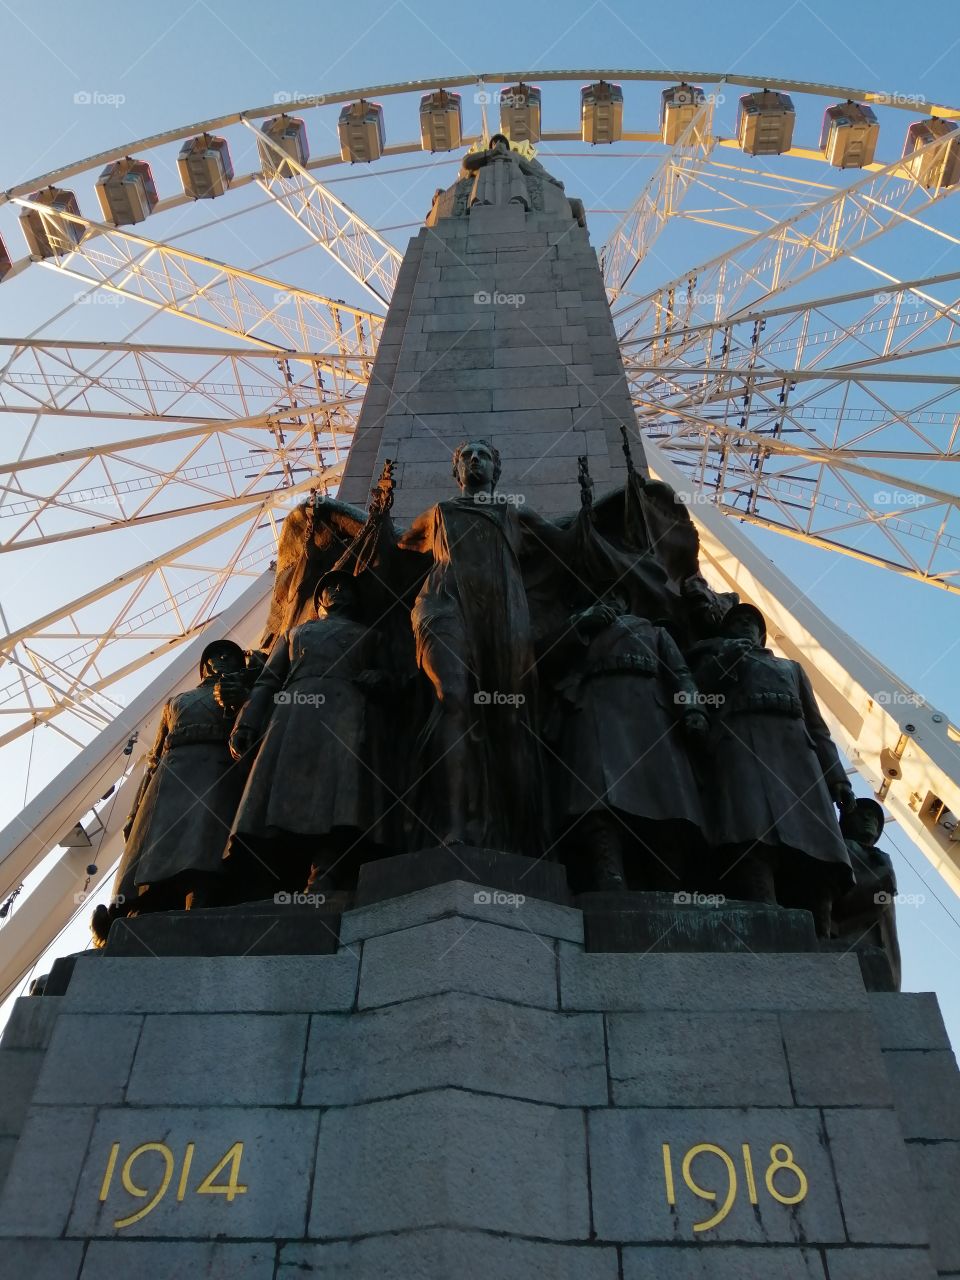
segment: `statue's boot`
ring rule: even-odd
[[[326,895],[333,892],[336,887],[335,876],[326,864],[312,863],[310,873],[305,888],[305,893],[309,894]]]
[[[728,874],[725,887],[727,896],[770,906],[777,905],[774,874],[769,862],[761,856],[755,854],[747,853],[735,861]]]
[[[596,860],[594,876],[597,889],[602,891],[621,890],[625,887],[625,875],[622,856],[619,850],[613,850],[602,853]]]
[[[815,931],[818,938],[826,939],[831,936],[833,911],[833,891],[829,885],[813,885],[805,896],[805,900],[799,904],[811,912],[814,921]]]
[[[582,834],[587,848],[587,856],[593,888],[598,891],[614,891],[624,889],[626,881],[620,837],[618,832],[613,829],[612,824],[600,814],[586,820]]]
[[[190,889],[186,896],[186,903],[187,909],[207,908],[223,905],[224,898],[222,877],[208,873],[194,873]]]

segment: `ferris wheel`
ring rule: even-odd
[[[312,491],[336,490],[368,383],[406,239],[421,226],[435,188],[450,185],[459,156],[498,130],[535,151],[582,201],[600,259],[637,417],[653,469],[687,489],[710,545],[748,556],[743,529],[754,525],[955,594],[960,592],[960,498],[949,468],[960,459],[960,256],[953,196],[960,188],[960,111],[914,95],[703,72],[589,70],[487,73],[314,94],[282,93],[274,103],[142,138],[34,178],[0,195],[0,311],[24,336],[0,338],[0,403],[9,442],[0,461],[0,571],[3,575],[0,752],[8,758],[39,732],[57,736],[68,756],[86,746],[215,617],[247,618],[251,590],[269,568],[285,513]],[[0,864],[4,898],[49,851],[72,794],[66,782],[51,823]],[[945,862],[957,867],[948,798],[929,787],[918,803]],[[96,775],[109,796],[130,758]],[[888,746],[893,779],[906,746]]]

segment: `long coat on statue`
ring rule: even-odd
[[[838,886],[853,883],[849,858],[828,787],[846,781],[846,775],[803,668],[794,661],[779,658],[766,648],[739,652],[724,639],[703,641],[690,651],[691,666],[703,695],[714,695],[709,801],[709,838],[714,845],[760,845],[792,851],[829,866]]]
[[[146,780],[129,832],[118,880],[118,893],[131,899],[139,887],[163,881],[187,871],[215,873],[221,869],[223,853],[247,774],[247,765],[233,761],[227,745],[235,716],[218,705],[214,695],[215,677],[210,677],[195,688],[173,696],[164,707],[155,743],[148,761]]]
[[[345,829],[374,845],[383,838],[381,826],[385,811],[392,801],[383,782],[385,766],[378,756],[377,708],[366,687],[356,681],[358,676],[377,667],[376,633],[365,624],[339,614],[305,622],[279,638],[237,722],[265,733],[238,810],[231,837],[231,851],[239,845],[256,846],[278,840],[308,841]]]
[[[536,732],[537,686],[529,611],[521,566],[523,553],[573,539],[533,513],[519,513],[512,504],[458,497],[440,502],[417,518],[398,540],[402,550],[430,553],[433,561],[411,613],[418,665],[433,646],[458,656],[469,672],[475,693],[474,724],[471,730],[474,840],[489,847],[531,854],[542,845],[542,776]],[[424,732],[423,750],[429,759],[431,733],[436,723],[436,712]],[[420,799],[429,812],[429,796]]]
[[[555,812],[563,826],[602,805],[648,821],[684,821],[700,829],[703,823],[698,787],[680,731],[679,718],[682,711],[696,708],[696,688],[683,657],[667,630],[644,618],[625,613],[593,637],[581,634],[574,626],[568,631],[559,656],[569,664],[566,674],[553,681],[556,698],[552,724],[558,762],[555,768]]]

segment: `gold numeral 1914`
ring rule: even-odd
[[[147,1142],[139,1145],[128,1154],[122,1165],[120,1177],[123,1188],[136,1199],[149,1199],[141,1208],[127,1216],[116,1219],[113,1225],[117,1229],[128,1227],[143,1219],[161,1202],[170,1187],[176,1164],[174,1153],[165,1142]],[[243,1152],[243,1142],[235,1142],[195,1187],[195,1194],[215,1194],[225,1196],[229,1204],[237,1195],[247,1193],[248,1187],[239,1183],[240,1164]],[[156,1187],[152,1189],[138,1185],[134,1177],[134,1166],[141,1157],[150,1152],[157,1152],[162,1160],[162,1172]],[[187,1194],[195,1149],[194,1142],[187,1142],[177,1182],[176,1201],[181,1203]],[[100,1189],[99,1200],[104,1203],[109,1195],[119,1157],[120,1143],[114,1142],[111,1147]],[[226,1183],[219,1183],[215,1180],[228,1169],[228,1177]]]

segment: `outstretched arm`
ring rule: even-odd
[[[408,527],[400,532],[397,538],[397,545],[400,550],[427,553],[432,553],[434,549],[435,509],[431,508],[417,516]]]
[[[124,840],[128,839],[139,808],[151,779],[156,771],[162,754],[166,738],[170,730],[170,705],[168,701],[164,707],[153,747],[147,758],[145,770],[135,796],[134,801],[123,828]]]
[[[489,149],[469,154],[463,157],[462,163],[462,167],[469,172],[473,172],[488,163],[491,153]]]
[[[658,655],[661,666],[667,676],[667,683],[672,689],[677,710],[682,720],[685,731],[692,736],[703,736],[709,727],[707,718],[703,710],[698,686],[681,651],[667,630],[661,627],[658,632]]]
[[[229,741],[230,754],[238,761],[253,747],[265,731],[274,706],[277,693],[281,690],[290,668],[289,637],[285,634],[278,637],[268,660],[259,675],[248,699],[239,714]]]
[[[518,511],[518,518],[521,530],[524,536],[523,554],[534,553],[539,549],[543,549],[554,554],[562,563],[567,563],[578,547],[577,520],[567,517],[561,522],[551,520],[528,508],[523,508]]]
[[[824,720],[808,677],[800,664],[796,663],[799,680],[799,692],[804,721],[813,742],[816,754],[832,797],[845,811],[854,804],[854,794],[835,745]]]

